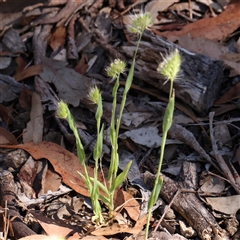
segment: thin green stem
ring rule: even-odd
[[[174,79],[170,79],[170,85],[169,98],[169,102],[171,98],[172,97],[173,89],[173,85]]]
[[[164,153],[165,147],[167,136],[167,132],[164,132],[162,137],[161,148],[160,158],[158,168],[156,175],[154,186],[154,187],[152,191],[152,195],[155,196],[160,176],[163,160]],[[147,240],[149,232],[150,222],[152,210],[153,206],[151,206],[148,210],[148,215],[146,227],[145,240]]]
[[[111,126],[110,131],[112,147],[111,160],[108,178],[109,180],[109,184],[110,190],[114,184],[115,179],[116,181],[119,162],[118,149],[118,139],[121,120],[126,101],[127,97],[127,94],[131,86],[133,78],[135,62],[140,43],[142,37],[142,33],[140,35],[134,55],[130,70],[126,81],[119,112],[116,122],[116,129],[115,126],[115,116],[116,106],[117,94],[117,90],[119,86],[119,76],[117,77],[115,85],[113,89],[113,100],[112,111]],[[115,188],[110,191],[110,200],[112,207],[114,207],[113,205]]]
[[[161,148],[160,159],[158,168],[156,176],[155,182],[158,182],[158,180],[160,176],[162,166],[164,153],[165,147],[167,136],[167,132],[164,132],[162,137]]]
[[[141,40],[142,36],[143,33],[141,33],[138,41],[137,44],[133,59],[133,60],[129,74],[126,82],[120,107],[119,115],[117,119],[116,134],[118,137],[119,133],[120,125],[123,111],[125,106],[127,95],[128,92],[131,86],[133,78],[135,62],[137,54]]]
[[[115,85],[114,85],[112,93],[113,97],[112,108],[112,112],[110,130],[110,138],[112,146],[111,156],[111,160],[110,165],[108,176],[109,186],[110,189],[113,184],[113,181],[115,177],[115,174],[113,174],[117,171],[114,169],[118,168],[118,152],[117,154],[118,149],[118,145],[116,136],[115,121],[116,110],[117,102],[117,91],[119,87],[119,76],[120,78],[119,74],[116,79]],[[113,192],[109,192],[110,196],[110,203],[111,207],[110,212],[113,211],[114,207],[113,205],[114,199],[113,201],[114,195],[114,190]]]

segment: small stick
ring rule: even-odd
[[[139,164],[139,168],[142,167],[142,166],[145,162],[147,159],[147,158],[151,153],[155,147],[156,146],[156,142],[155,142],[152,147],[148,150],[146,154],[144,155]]]
[[[209,115],[209,120],[210,134],[213,151],[216,159],[222,171],[225,176],[230,182],[232,186],[239,195],[240,193],[240,187],[236,180],[234,179],[238,180],[240,176],[239,176],[237,172],[235,171],[236,176],[233,177],[231,171],[223,158],[220,154],[218,150],[218,149],[215,138],[214,139],[213,126],[213,122],[214,112],[210,112]]]
[[[183,192],[188,193],[196,193],[196,191],[185,189],[178,189],[176,193],[169,204],[170,205],[167,205],[164,211],[164,212],[158,222],[154,230],[152,231],[155,232],[156,232],[165,216],[168,211],[171,207],[175,200],[178,195]]]

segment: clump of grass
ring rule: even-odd
[[[112,113],[110,127],[110,139],[112,147],[111,152],[111,158],[108,176],[108,182],[107,186],[103,185],[98,179],[98,175],[99,161],[102,157],[103,137],[104,124],[101,125],[101,120],[103,112],[102,99],[100,91],[97,87],[90,88],[89,97],[93,103],[97,105],[97,109],[95,114],[95,118],[97,123],[97,138],[93,153],[93,157],[95,161],[94,174],[93,178],[89,176],[85,162],[86,158],[84,149],[78,134],[74,121],[74,119],[68,108],[67,104],[62,101],[59,102],[57,111],[57,115],[59,118],[66,119],[76,139],[77,153],[78,158],[84,169],[84,173],[79,173],[83,179],[88,189],[93,207],[94,216],[92,220],[96,222],[99,225],[105,222],[99,200],[100,200],[108,207],[110,218],[114,209],[114,195],[115,191],[124,181],[131,165],[131,160],[126,166],[124,170],[118,176],[117,174],[119,162],[118,147],[118,139],[121,120],[127,97],[128,91],[129,91],[133,80],[135,63],[139,46],[144,30],[153,24],[153,21],[150,13],[145,13],[141,12],[130,18],[130,23],[127,27],[128,31],[133,34],[136,34],[138,38],[137,44],[132,63],[127,76],[119,113],[116,119],[115,118],[117,101],[117,93],[119,86],[119,81],[120,75],[126,70],[126,63],[119,59],[115,59],[106,70],[108,76],[112,78],[115,82],[112,92],[113,99],[112,108]],[[100,188],[105,195],[100,194]]]

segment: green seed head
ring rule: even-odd
[[[119,59],[115,59],[114,62],[113,62],[106,68],[106,72],[108,76],[114,79],[118,77],[120,74],[124,72],[126,67],[126,63],[123,61]]]
[[[130,24],[127,27],[127,28],[130,33],[137,34],[139,35],[143,33],[145,29],[146,29],[153,25],[153,20],[151,15],[152,14],[148,12],[142,13],[144,12],[140,12],[140,13],[135,15],[129,16],[130,20]]]
[[[99,88],[96,86],[94,86],[90,88],[89,95],[88,95],[90,100],[94,103],[96,104],[100,103],[98,102],[101,101],[101,94]]]
[[[181,64],[181,57],[179,52],[177,49],[171,53],[166,57],[162,63],[160,63],[157,69],[158,72],[168,79],[172,81],[174,81],[175,78],[176,80],[177,75],[179,72]]]
[[[57,112],[56,113],[57,117],[63,119],[67,119],[69,114],[69,110],[67,104],[63,101],[61,100],[58,104],[57,108]]]

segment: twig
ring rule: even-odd
[[[231,172],[231,171],[223,158],[220,154],[218,150],[218,149],[215,138],[214,137],[213,126],[213,122],[214,112],[210,112],[209,115],[209,120],[210,134],[213,151],[216,159],[222,171],[225,176],[230,182],[232,186],[239,195],[240,193],[240,187],[238,183],[235,181],[240,177],[236,171],[234,171],[234,178],[233,176]]]
[[[156,146],[156,141],[153,145],[147,152],[143,157],[139,163],[139,168],[142,167],[142,166],[145,162],[147,159],[147,158],[151,153]]]
[[[213,162],[211,158],[200,145],[197,141],[194,135],[189,131],[180,125],[175,123],[173,123],[169,131],[169,135],[173,138],[179,140],[183,142],[192,148],[200,154],[200,156],[207,160],[208,162],[220,172],[221,172],[221,169]]]
[[[143,2],[147,2],[145,1],[135,1],[134,3],[129,6],[123,11],[121,13],[122,16],[136,6],[143,3]]]
[[[168,204],[164,210],[164,212],[158,222],[154,230],[152,231],[155,232],[156,232],[165,216],[167,212],[168,212],[175,200],[178,195],[183,192],[186,193],[194,193],[197,191],[186,189],[178,189],[176,193],[169,204]]]
[[[165,209],[164,212],[158,222],[154,230],[152,231],[155,232],[156,232],[165,216],[167,212],[170,208],[177,196],[181,193],[181,189],[178,189],[176,193],[169,204]]]

